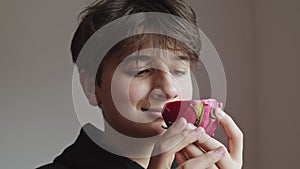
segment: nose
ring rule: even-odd
[[[169,73],[164,71],[158,70],[157,70],[154,76],[153,85],[153,90],[151,91],[150,98],[157,100],[165,101],[174,99],[178,97],[179,95],[179,90],[176,79]]]

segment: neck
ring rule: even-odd
[[[139,164],[145,168],[147,168],[150,159],[154,144],[157,140],[158,136],[146,138],[137,138],[129,137],[118,132],[108,125],[105,125],[105,129],[104,136],[102,140],[102,145],[103,145],[110,150],[110,152],[114,153],[120,156],[126,157]]]

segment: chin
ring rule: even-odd
[[[165,124],[163,119],[161,118],[156,119],[155,121],[151,122],[150,127],[153,131],[152,134],[152,136],[160,135],[166,131],[167,130],[162,127],[164,124]]]
[[[149,123],[143,123],[141,126],[141,123],[140,123],[135,126],[134,125],[133,133],[132,131],[130,137],[143,138],[152,137],[160,135],[166,131],[162,126],[164,124],[164,120],[161,118],[159,118]]]
[[[149,123],[138,123],[130,121],[126,120],[128,119],[117,120],[115,120],[120,122],[118,123],[114,123],[109,126],[113,127],[116,130],[124,135],[131,137],[138,138],[145,138],[152,137],[160,135],[166,131],[166,129],[162,128],[162,125],[165,125],[165,123],[162,117],[160,117]]]

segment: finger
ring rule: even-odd
[[[222,109],[223,111],[224,109],[224,107],[222,102],[219,102],[218,105],[218,107]]]
[[[220,160],[224,157],[225,153],[226,152],[225,147],[222,146],[214,150],[208,152],[204,154],[199,157],[193,158],[186,161],[178,166],[178,169],[188,168],[191,169],[205,169],[213,166],[216,162]]]
[[[176,121],[165,133],[165,134],[162,136],[166,138],[176,134],[186,129],[187,130],[192,130],[197,128],[192,124],[191,123],[187,123],[186,119],[181,117],[181,118]]]
[[[203,153],[196,145],[192,144],[188,145],[187,147],[180,151],[175,154],[175,158],[178,164],[180,164],[184,162],[190,158],[196,157],[202,155]],[[187,126],[187,128],[191,128],[192,129],[197,128],[195,127]]]
[[[231,156],[225,147],[222,143],[206,134],[204,135],[207,135],[202,137],[206,137],[209,139],[205,139],[199,140],[196,142],[194,143],[198,146],[201,147],[206,151],[210,151],[222,146],[223,147],[225,148],[225,154],[223,158],[219,161],[218,160],[217,165],[221,168],[232,168],[232,165],[233,161]]]
[[[208,135],[209,134],[204,133],[204,135],[203,133],[195,143],[195,145],[199,147],[201,149],[203,149],[203,152],[206,152],[216,149],[221,146],[225,146],[222,143]]]
[[[187,124],[187,122],[185,118],[182,118],[178,119],[178,120],[174,122],[174,124],[169,128],[168,129],[164,134],[163,137],[169,137],[175,134],[184,130]]]
[[[199,147],[194,144],[191,144],[189,145],[181,151],[184,151],[184,155],[185,153],[187,157],[186,158],[190,159],[192,158],[199,157],[205,153],[207,152],[203,149],[204,148]],[[218,169],[218,168],[215,164],[211,166],[206,169]]]
[[[216,165],[216,164],[213,165],[205,169],[219,169]]]
[[[228,138],[228,151],[230,152],[226,152],[226,154],[224,158],[217,163],[220,168],[227,168],[231,166],[233,162],[234,163],[241,165],[242,165],[242,161],[243,141],[243,137],[241,132],[230,116],[226,115],[224,111],[223,111],[219,109],[217,110],[216,110],[215,114],[217,118],[220,122],[225,131],[226,134]],[[208,151],[216,148],[222,145],[219,141],[205,134],[201,137],[205,139],[203,139],[198,141],[197,145],[202,147],[206,150]],[[237,135],[241,134],[241,136]]]
[[[222,143],[206,134],[205,134],[196,142],[194,143],[199,147],[201,147],[204,151],[208,152],[206,151],[210,151],[217,148],[221,146],[225,146]]]
[[[187,130],[189,129],[183,130],[183,131],[173,135],[166,138],[161,139],[158,144],[156,144],[153,152],[155,153],[152,155],[155,155],[167,152],[174,153],[175,153],[181,150],[185,147],[194,142],[197,141],[200,135],[204,134],[204,130],[202,129],[197,128],[193,130]]]
[[[188,158],[186,154],[184,153],[186,152],[180,151],[175,154],[175,159],[178,164],[179,165],[184,162],[188,160]]]
[[[191,144],[189,145],[182,150],[187,156],[189,158],[191,158],[198,157],[204,154],[205,150],[204,150],[200,147],[199,147],[194,144]]]
[[[226,134],[228,138],[228,150],[230,154],[233,159],[241,161],[242,160],[243,144],[243,134],[242,132],[230,116],[225,113],[222,109],[218,108],[215,110],[215,114],[217,118],[217,120],[218,118],[222,127],[223,127]]]

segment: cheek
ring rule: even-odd
[[[150,82],[148,79],[141,80],[137,80],[133,78],[127,77],[128,76],[121,74],[123,73],[119,73],[114,75],[112,82],[111,90],[114,103],[120,110],[128,110],[134,107],[135,107],[144,100],[147,99],[147,95],[151,89]]]
[[[137,105],[138,103],[144,99],[147,99],[147,96],[149,92],[151,89],[150,85],[145,81],[136,81],[134,80],[130,83],[129,88],[129,97],[130,101],[133,105]]]
[[[111,84],[111,91],[108,91],[112,93],[113,98],[114,102],[123,102],[129,99],[129,82],[125,79],[121,77],[115,77],[117,78],[113,78],[113,80]]]
[[[193,92],[193,88],[192,83],[191,76],[187,76],[182,78],[177,79],[177,80],[179,87],[181,98],[182,99],[192,99]]]

